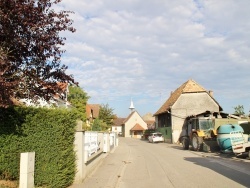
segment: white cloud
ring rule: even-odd
[[[160,102],[165,100],[169,97],[169,93],[174,90],[187,80],[192,78],[208,90],[214,90],[214,95],[218,97],[221,106],[227,106],[226,111],[231,112],[236,105],[243,104],[248,111],[250,94],[250,79],[248,71],[250,67],[250,40],[249,35],[250,25],[248,8],[250,4],[248,0],[237,1],[231,0],[223,1],[211,0],[201,1],[183,0],[177,1],[165,0],[146,1],[138,0],[122,0],[118,2],[109,0],[104,1],[96,0],[79,1],[75,0],[63,0],[60,7],[76,12],[71,16],[74,21],[74,26],[78,31],[73,34],[65,33],[67,39],[65,47],[67,53],[63,56],[62,63],[68,65],[68,73],[73,74],[75,78],[91,97],[90,102],[95,103],[109,103],[119,109],[115,109],[120,116],[127,116],[129,104],[132,97],[139,113],[144,114],[148,112],[154,113],[160,106]],[[242,95],[231,94],[239,90]]]

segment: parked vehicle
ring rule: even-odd
[[[148,136],[152,133],[156,132],[155,129],[148,129],[146,130],[145,130],[143,135],[143,139],[148,140]]]
[[[217,118],[213,116],[210,116],[206,117],[198,117],[188,118],[187,120],[186,131],[186,135],[182,136],[180,139],[182,145],[185,150],[189,149],[189,145],[191,145],[193,150],[196,151],[202,151],[203,149],[203,144],[204,140],[208,140],[213,141],[216,143],[217,133],[217,129],[220,125],[237,122],[237,120],[229,118]]]
[[[119,132],[118,135],[120,138],[122,136],[122,132]]]
[[[244,131],[242,127],[236,124],[224,124],[226,125],[221,125],[217,130],[217,142],[220,147],[221,152],[226,153],[232,153],[232,141],[236,142],[244,140],[243,135],[242,135]],[[232,134],[233,133],[235,134]]]
[[[215,137],[216,136],[216,132],[214,129],[214,122],[212,118],[208,117],[196,117],[188,120],[188,123],[186,129],[186,134],[183,138],[182,136],[182,141],[183,149],[188,149],[189,147],[189,145],[191,145],[193,150],[198,151],[202,150],[202,144],[204,139],[207,138],[211,139]]]
[[[230,133],[231,137],[230,137],[232,148],[233,153],[238,156],[242,155],[243,154],[247,154],[249,159],[250,159],[250,139],[249,135],[245,134],[242,133],[244,132],[238,131],[231,131]]]
[[[164,138],[162,134],[163,133],[156,132],[155,133],[151,133],[148,137],[148,141],[153,143],[158,142],[164,142]]]

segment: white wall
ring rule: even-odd
[[[122,132],[122,126],[112,126],[112,127],[111,131],[114,132],[118,133],[117,134],[121,132]]]
[[[185,118],[188,116],[198,114],[207,111],[219,112],[219,107],[217,103],[208,95],[209,94],[204,92],[202,93],[192,93],[182,94],[175,103],[172,107],[171,111],[172,117],[172,133],[173,131],[172,137],[172,141],[173,143],[177,143],[179,138],[183,133],[185,131],[181,131],[186,127],[183,127]]]
[[[139,124],[145,129],[147,129],[147,125],[142,118],[138,113],[139,112],[134,111],[136,112],[133,112],[132,116],[125,122],[125,133],[124,133],[125,135],[123,136],[127,137],[131,137],[132,135],[131,136],[130,131],[137,123]]]

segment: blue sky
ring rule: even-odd
[[[225,113],[233,113],[236,105],[244,105],[245,113],[249,114],[250,104],[250,21],[250,0],[206,0],[202,1],[182,0],[175,1],[171,0],[119,0],[115,1],[107,0],[63,0],[57,8],[69,10],[76,12],[71,17],[74,21],[74,26],[77,30],[74,34],[68,33],[62,33],[67,38],[65,48],[66,52],[62,59],[62,63],[68,66],[67,73],[73,74],[76,81],[80,83],[80,87],[86,91],[90,97],[89,103],[108,104],[119,117],[128,117],[130,101],[132,97],[136,109],[142,116],[149,112],[154,114],[168,98],[171,92],[188,80],[192,79],[205,88],[214,92],[214,97],[222,107]]]

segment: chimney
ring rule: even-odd
[[[211,97],[213,97],[213,92],[214,91],[210,90],[208,92]]]

